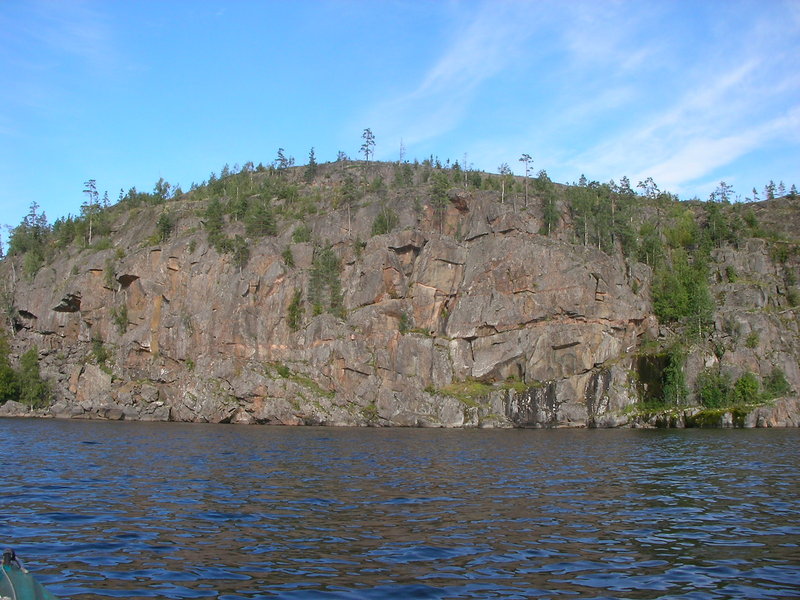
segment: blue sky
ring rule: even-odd
[[[303,165],[313,145],[319,162],[334,160],[339,150],[357,158],[364,127],[375,132],[377,160],[398,160],[402,143],[409,160],[435,155],[495,173],[502,162],[521,174],[520,154],[526,153],[557,182],[575,182],[582,174],[602,182],[627,176],[635,183],[651,175],[659,186],[685,198],[706,197],[723,179],[745,198],[770,181],[800,184],[800,1],[704,1],[400,1],[0,0],[0,223],[16,226],[36,201],[52,220],[81,210],[83,182],[91,177],[115,201],[121,188],[151,191],[159,176],[186,189],[227,165],[274,161],[279,146]]]

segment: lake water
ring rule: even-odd
[[[2,447],[0,545],[13,546],[35,576],[61,598],[374,599],[403,598],[800,598],[800,430],[475,430],[284,428],[250,426],[0,419]]]

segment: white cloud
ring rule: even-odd
[[[457,127],[465,117],[478,88],[514,61],[523,42],[533,34],[530,5],[514,3],[489,3],[473,14],[472,18],[464,24],[459,16],[451,24],[451,43],[429,69],[416,87],[407,93],[384,101],[370,111],[370,115],[363,122],[377,123],[376,127],[386,139],[404,139],[406,145],[411,146],[433,139]]]
[[[798,79],[794,72],[781,73],[768,63],[772,57],[761,49],[749,48],[739,55],[727,57],[728,70],[721,69],[718,60],[704,59],[700,53],[696,62],[686,66],[685,89],[676,101],[658,111],[642,114],[630,125],[582,152],[570,162],[574,168],[597,174],[617,177],[628,172],[634,181],[651,175],[665,190],[681,191],[691,183],[708,176],[716,170],[782,136],[788,131],[796,131],[800,102],[795,101],[776,116],[774,108],[767,109],[771,103],[785,103],[787,98],[798,98]]]
[[[50,51],[50,55],[58,59],[64,57],[75,57],[90,67],[106,69],[113,66],[116,56],[111,29],[102,14],[94,9],[89,2],[75,1],[67,3],[53,0],[42,0],[31,6],[31,21],[25,31],[31,42]]]
[[[795,12],[795,19],[786,18],[784,10],[754,13],[756,18],[743,18],[743,7],[732,5],[730,11],[714,11],[703,38],[693,38],[687,29],[689,13],[679,5],[618,4],[605,2],[594,5],[570,3],[573,18],[564,23],[563,37],[567,60],[553,64],[553,80],[559,84],[539,113],[547,116],[508,140],[509,148],[532,147],[545,169],[569,178],[584,172],[592,178],[605,179],[626,175],[640,180],[652,175],[665,190],[693,193],[700,181],[719,176],[720,170],[747,156],[780,142],[797,145],[800,95],[800,56],[793,50],[798,28],[796,5],[780,5]]]
[[[596,2],[567,2],[564,8],[566,12],[561,15],[559,24],[563,31],[564,48],[570,61],[566,66],[569,70],[584,71],[599,70],[605,72],[610,69],[620,74],[638,69],[643,64],[655,53],[657,36],[643,36],[642,32],[647,26],[647,20],[652,18],[650,6],[643,4]]]
[[[800,139],[800,105],[785,114],[756,126],[744,129],[737,133],[713,139],[698,137],[688,140],[686,144],[660,164],[651,165],[646,172],[658,182],[663,182],[666,188],[680,193],[685,184],[705,177],[715,170],[761,147],[770,142],[781,138]],[[636,177],[644,176],[644,173],[638,173]]]
[[[63,2],[42,0],[25,5],[22,13],[13,18],[0,16],[0,27],[11,32],[0,44],[0,57],[3,61],[5,85],[0,93],[0,99],[9,107],[31,110],[48,118],[60,113],[67,104],[65,96],[91,85],[93,79],[99,80],[98,73],[105,79],[110,73],[114,73],[118,62],[111,30],[104,17],[85,2]]]

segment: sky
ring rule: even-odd
[[[17,226],[35,202],[50,220],[80,213],[85,180],[95,179],[98,191],[115,201],[121,190],[151,191],[159,177],[186,189],[228,166],[273,162],[280,148],[304,165],[313,146],[318,162],[334,161],[339,151],[358,159],[364,128],[373,131],[377,160],[420,160],[433,156],[495,174],[503,163],[523,175],[522,153],[532,156],[532,175],[543,168],[554,181],[630,179],[633,185],[647,177],[682,199],[705,198],[724,180],[745,200],[771,181],[800,184],[800,0],[591,0],[530,1],[472,0],[273,0],[0,0],[0,224]]]

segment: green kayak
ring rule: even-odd
[[[0,600],[58,600],[53,594],[49,592],[29,574],[19,562],[12,550],[6,550],[3,554],[2,574],[0,576]]]

